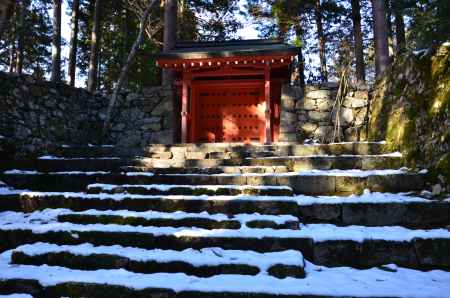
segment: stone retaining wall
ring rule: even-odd
[[[306,86],[304,94],[298,86],[285,85],[282,89],[281,106],[281,118],[280,141],[302,141],[309,139],[323,143],[330,142],[333,136],[336,118],[333,111],[337,90],[336,86],[330,84],[324,85]],[[339,130],[342,141],[362,141],[366,139],[366,124],[368,117],[367,113],[369,104],[369,92],[366,90],[351,90],[345,98],[340,110],[340,128]]]
[[[92,95],[83,89],[71,87],[63,83],[56,84],[51,82],[41,81],[27,75],[18,76],[0,72],[0,134],[2,141],[2,148],[9,148],[14,147],[19,155],[46,152],[51,150],[55,145],[96,143],[101,141],[121,145],[128,148],[133,147],[141,147],[151,143],[170,143],[172,139],[171,101],[170,97],[171,91],[160,87],[142,90],[138,93],[123,92],[120,96],[112,120],[112,130],[106,141],[101,139],[101,129],[109,97],[98,94]],[[11,146],[6,146],[4,142],[8,142]]]

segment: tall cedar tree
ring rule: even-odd
[[[28,1],[26,0],[20,0],[18,3],[17,38],[16,59],[16,63],[15,70],[18,74],[22,74],[23,67],[24,49],[24,43],[25,27],[26,29],[25,22],[25,17],[28,6]]]
[[[326,45],[325,36],[323,28],[322,17],[323,19],[323,14],[321,2],[320,0],[315,0],[315,17],[317,29],[318,45],[319,50],[320,68],[321,79],[326,82],[328,79],[327,65],[326,58]]]
[[[89,92],[93,93],[97,89],[98,69],[99,60],[99,56],[101,37],[100,19],[101,13],[101,4],[102,6],[101,0],[95,0],[95,6],[93,20],[93,24],[91,38],[91,50],[89,64],[88,80],[88,84],[87,88]]]
[[[390,63],[389,53],[388,46],[388,32],[386,18],[385,4],[384,0],[372,0],[372,7],[374,19],[374,31],[375,53],[375,60],[376,76],[378,77],[386,70]]]
[[[54,82],[59,82],[61,79],[61,0],[53,0],[53,27],[52,50],[52,63],[51,80]]]
[[[3,32],[6,31],[7,26],[10,22],[14,7],[16,1],[10,0],[6,0],[1,3],[0,4],[0,41],[3,37]]]
[[[174,48],[177,36],[177,15],[178,11],[177,6],[177,0],[165,0],[164,9],[164,21],[163,44],[163,52],[166,52]],[[174,75],[173,71],[164,69],[162,73],[162,85],[171,85],[174,79]]]
[[[71,36],[70,43],[69,62],[68,71],[69,79],[69,83],[71,86],[75,86],[76,72],[76,61],[78,45],[79,11],[79,0],[73,0],[72,6],[71,21]]]
[[[351,0],[352,11],[353,31],[354,45],[354,49],[356,69],[356,75],[357,85],[361,85],[365,83],[365,69],[363,47],[363,37],[361,29],[361,20],[360,5],[359,0]]]
[[[392,0],[393,2],[393,6],[395,18],[395,25],[396,31],[395,29],[396,37],[396,47],[397,53],[402,53],[405,48],[406,43],[405,30],[405,26],[403,16],[403,5],[402,0]]]

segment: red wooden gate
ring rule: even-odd
[[[206,81],[193,83],[192,87],[193,107],[193,115],[191,133],[191,139],[195,142],[264,142],[265,132],[265,111],[264,86],[262,81],[231,81],[223,82]]]

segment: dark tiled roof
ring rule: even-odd
[[[221,42],[177,42],[174,49],[169,51],[166,53],[162,53],[156,58],[161,59],[188,59],[213,58],[253,55],[294,55],[298,53],[298,48],[294,46],[287,44],[282,41],[274,39],[270,39],[268,40],[236,40]]]

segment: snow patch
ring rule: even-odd
[[[117,188],[123,187],[124,188],[143,188],[149,190],[153,189],[161,191],[168,191],[175,188],[179,188],[200,189],[207,189],[211,190],[216,191],[220,188],[243,190],[245,189],[260,190],[288,190],[292,191],[292,188],[287,186],[264,186],[242,185],[180,185],[158,184],[150,184],[146,185],[130,184],[119,185],[109,184],[91,184],[86,188],[91,189],[96,188],[100,188],[104,190],[111,191]]]
[[[259,274],[255,276],[233,275],[218,275],[207,278],[201,278],[180,273],[167,273],[145,274],[129,272],[123,269],[86,271],[46,265],[38,266],[10,264],[12,251],[6,251],[0,255],[0,279],[34,279],[44,286],[50,286],[71,281],[75,282],[105,284],[123,286],[134,289],[157,288],[163,287],[177,291],[227,292],[264,293],[271,295],[311,295],[363,297],[371,296],[382,297],[412,297],[416,298],[449,297],[450,289],[450,272],[436,270],[425,272],[403,268],[398,268],[396,272],[390,272],[376,268],[361,270],[345,267],[330,268],[319,266],[306,262],[305,270],[307,274],[305,279],[288,278],[280,279],[263,274]]]
[[[189,263],[197,267],[204,266],[215,266],[225,264],[245,264],[258,267],[263,271],[267,271],[272,266],[276,264],[281,264],[297,266],[304,266],[303,256],[299,251],[289,250],[278,252],[260,253],[252,251],[234,250],[226,250],[218,247],[198,249],[198,250],[189,248],[182,251],[155,249],[149,250],[131,247],[124,247],[119,245],[107,246],[95,246],[89,243],[77,245],[61,245],[42,243],[35,243],[17,247],[13,251],[19,251],[31,256],[35,256],[50,253],[56,253],[67,252],[75,255],[88,256],[94,254],[100,254],[115,255],[143,262],[152,261],[156,261],[160,263],[174,262],[179,261]]]
[[[18,212],[6,212],[0,213],[0,230],[29,230],[37,234],[62,231],[72,233],[78,233],[95,231],[100,232],[126,232],[147,234],[157,236],[192,237],[207,237],[253,238],[260,239],[268,237],[279,238],[285,238],[312,239],[316,242],[320,242],[332,240],[351,240],[360,243],[367,239],[372,239],[392,241],[411,241],[415,238],[428,239],[441,238],[450,239],[450,232],[446,229],[430,229],[428,230],[410,229],[398,226],[375,227],[355,226],[340,227],[330,224],[310,224],[302,226],[300,230],[278,229],[262,229],[250,228],[243,226],[239,229],[235,230],[223,229],[213,229],[211,230],[199,228],[176,227],[150,227],[110,224],[106,225],[102,224],[86,224],[86,225],[67,223],[61,223],[56,221],[58,214],[63,214],[68,210],[60,209],[47,209],[42,211],[36,211],[30,214]]]

